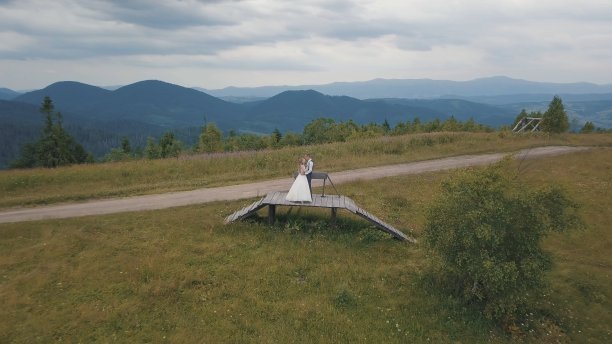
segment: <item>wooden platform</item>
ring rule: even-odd
[[[287,192],[274,192],[267,195],[261,199],[242,209],[232,214],[225,219],[225,223],[241,220],[253,215],[259,210],[267,206],[269,207],[268,216],[270,223],[274,223],[275,218],[276,206],[293,206],[306,207],[329,208],[332,212],[332,219],[335,219],[337,209],[345,209],[367,220],[375,225],[381,230],[390,234],[399,240],[416,243],[415,239],[408,236],[356,205],[354,201],[348,197],[340,195],[321,195],[313,194],[313,202],[292,202],[285,200]]]

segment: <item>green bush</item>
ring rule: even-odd
[[[448,290],[461,302],[475,306],[491,319],[508,323],[519,319],[521,314],[529,310],[530,299],[544,286],[544,273],[551,268],[551,257],[541,249],[540,243],[543,237],[553,231],[563,231],[580,224],[576,204],[556,185],[534,190],[522,183],[519,175],[510,171],[510,160],[506,160],[481,170],[472,169],[461,171],[443,183],[441,193],[428,210],[424,235],[436,278],[444,289]]]

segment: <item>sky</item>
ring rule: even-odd
[[[501,75],[534,81],[612,83],[612,1],[608,0],[347,0],[233,0],[0,0],[0,86],[16,90],[39,89],[57,81],[72,80],[98,86],[124,85],[143,80],[156,79],[188,87],[215,89],[229,86],[302,85],[322,84],[339,81],[363,81],[377,78],[394,79],[413,79],[464,80]]]

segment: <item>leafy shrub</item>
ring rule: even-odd
[[[563,231],[581,223],[576,212],[577,206],[558,186],[550,186],[535,190],[522,183],[519,175],[511,172],[510,161],[506,160],[481,170],[464,170],[443,183],[441,193],[428,210],[424,235],[436,275],[443,288],[450,290],[455,297],[463,303],[476,305],[488,318],[510,323],[529,308],[530,297],[544,286],[544,273],[551,268],[551,257],[542,250],[540,244],[543,237],[553,231]]]

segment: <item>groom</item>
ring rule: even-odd
[[[311,196],[312,194],[312,189],[311,185],[312,175],[314,164],[314,163],[309,153],[304,154],[304,158],[306,161],[306,166],[305,174],[307,178],[308,184],[310,190]]]

